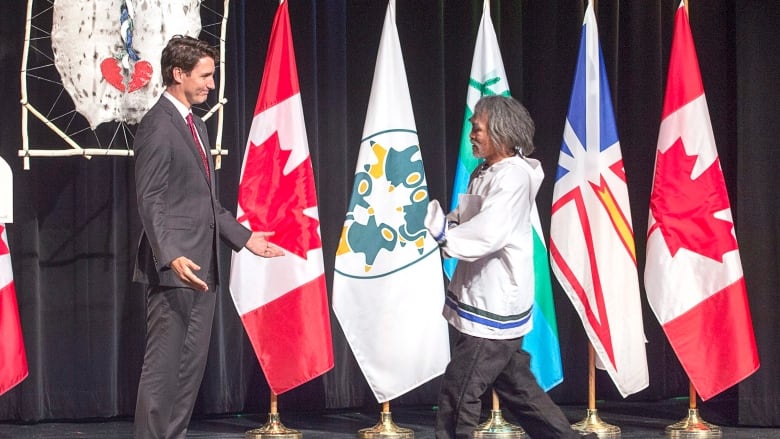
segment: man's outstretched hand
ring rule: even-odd
[[[275,257],[284,255],[284,251],[279,247],[265,239],[275,233],[273,232],[266,232],[256,231],[258,232],[253,232],[245,246],[250,251],[256,255],[267,258]]]

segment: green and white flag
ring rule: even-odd
[[[495,95],[509,96],[510,92],[497,38],[490,15],[489,1],[484,0],[483,13],[478,32],[467,93],[467,99],[452,197],[451,210],[457,207],[459,195],[466,192],[470,175],[483,161],[473,156],[470,138],[471,126],[470,120],[476,103],[482,96]],[[524,337],[523,348],[531,354],[531,369],[543,389],[548,390],[563,381],[563,374],[552,291],[548,256],[538,212],[535,205],[532,214],[532,222],[534,237],[535,300],[532,314],[533,330]],[[457,263],[457,259],[448,259],[444,261],[445,274],[451,279]]]
[[[395,0],[390,0],[385,18],[355,174],[353,189],[336,255],[333,288],[333,309],[365,378],[379,402],[391,400],[443,373],[449,360],[448,328],[442,313],[444,302],[444,285],[438,246],[424,226],[429,197],[400,44],[395,23]]]
[[[496,35],[490,15],[489,0],[484,0],[483,13],[477,36],[467,92],[466,105],[452,194],[450,210],[454,210],[458,206],[459,195],[466,192],[471,174],[483,160],[473,157],[470,138],[471,124],[469,120],[472,116],[474,107],[477,101],[484,96],[493,95],[510,95],[507,79]],[[451,280],[457,262],[457,259],[447,259],[444,263],[444,271]]]

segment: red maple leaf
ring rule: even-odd
[[[0,256],[3,255],[10,253],[9,247],[8,247],[4,241],[4,240],[0,239]],[[5,226],[4,225],[0,225],[0,236],[1,236],[5,228]]]
[[[239,221],[248,220],[252,231],[272,231],[276,233],[269,240],[304,259],[309,250],[322,247],[318,229],[319,221],[303,213],[304,209],[317,206],[312,166],[309,157],[287,175],[282,174],[291,152],[280,149],[278,133],[274,132],[262,145],[256,145],[250,142],[243,176],[239,185],[238,201],[244,213]]]
[[[732,233],[733,223],[728,220],[716,218],[716,213],[730,208],[727,191],[718,159],[714,161],[698,178],[692,180],[691,173],[698,157],[686,155],[682,139],[678,139],[665,153],[658,153],[650,206],[652,214],[657,222],[648,233],[648,235],[658,226],[671,253],[674,256],[681,247],[721,262],[724,253],[737,249],[737,241]]]

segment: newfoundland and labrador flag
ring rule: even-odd
[[[624,398],[649,386],[649,379],[642,319],[636,256],[626,179],[607,78],[600,48],[593,5],[589,4],[586,10],[569,109],[566,120],[553,195],[550,247],[553,271],[575,308],[598,358],[597,366],[606,370]]]
[[[456,209],[460,195],[466,192],[471,174],[482,161],[473,156],[470,139],[471,125],[470,120],[476,103],[482,96],[495,95],[510,96],[510,91],[498,42],[490,14],[489,1],[485,0],[483,4],[483,13],[477,35],[468,88],[458,158],[451,202],[451,210]],[[531,354],[531,369],[541,387],[546,391],[557,385],[563,381],[563,373],[550,275],[550,266],[538,211],[534,205],[532,221],[534,245],[535,301],[532,313],[533,329],[523,339],[523,349]],[[448,278],[452,277],[458,260],[451,258],[444,260],[443,266]]]
[[[0,223],[0,337],[1,341],[0,346],[0,396],[28,377],[28,367],[24,345],[13,278],[10,252],[4,224]]]
[[[304,120],[289,18],[287,1],[280,4],[275,17],[262,81],[246,148],[239,187],[237,217],[239,221],[254,231],[274,231],[271,241],[284,249],[285,256],[267,259],[261,258],[244,249],[233,254],[230,283],[231,295],[270,387],[275,394],[280,394],[325,373],[333,367],[332,343],[315,185]]]
[[[333,288],[333,309],[357,362],[377,400],[382,403],[393,399],[443,373],[449,360],[448,328],[442,313],[444,302],[444,285],[438,246],[424,226],[429,197],[400,44],[395,23],[395,0],[390,0],[385,17],[356,169],[352,193],[336,255]]]
[[[693,39],[686,10],[681,2],[676,14],[662,118],[659,133],[653,185],[650,202],[645,274],[645,285],[649,302],[690,380],[703,400],[707,400],[749,376],[759,368],[759,361],[729,200],[716,148]]]

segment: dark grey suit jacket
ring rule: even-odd
[[[187,124],[173,104],[164,95],[146,114],[139,125],[134,139],[135,177],[138,209],[143,227],[138,247],[134,277],[135,281],[153,285],[187,287],[170,268],[170,263],[177,257],[186,256],[202,268],[197,275],[209,284],[216,284],[218,279],[208,279],[211,267],[218,274],[221,263],[215,237],[220,237],[235,250],[242,248],[248,240],[251,232],[236,221],[234,216],[220,205],[214,193],[214,176],[212,158],[208,155],[211,178],[207,178],[202,161]],[[202,120],[196,116],[195,124],[205,148],[210,151],[207,130]]]

